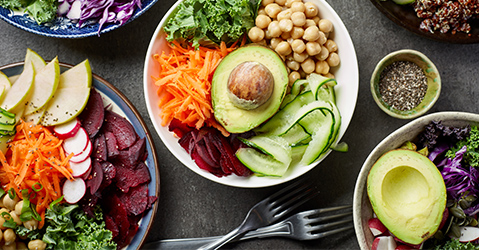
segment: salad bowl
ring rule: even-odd
[[[215,182],[230,186],[248,188],[256,188],[277,185],[294,179],[306,173],[320,163],[330,152],[330,151],[310,165],[305,166],[291,165],[285,175],[273,178],[256,176],[244,177],[233,175],[219,178],[212,174],[199,168],[191,158],[189,154],[178,144],[178,138],[165,127],[161,125],[160,109],[158,105],[159,98],[157,94],[157,90],[152,77],[158,76],[159,68],[153,57],[155,54],[168,53],[169,49],[164,29],[163,29],[169,19],[175,12],[181,1],[177,1],[169,10],[165,15],[157,27],[150,41],[145,60],[144,69],[144,95],[150,118],[158,134],[162,141],[173,155],[184,165],[192,171],[203,177]],[[333,72],[337,80],[338,84],[335,88],[337,104],[342,118],[338,141],[344,135],[351,119],[355,108],[358,92],[358,86],[359,82],[358,73],[358,67],[355,50],[351,39],[345,26],[337,14],[325,0],[310,0],[319,7],[320,17],[329,19],[333,23],[334,29],[331,36],[337,44],[339,56],[341,60],[341,64]]]
[[[155,4],[158,0],[142,0],[142,8],[136,8],[130,18],[124,24],[113,23],[109,23],[102,26],[99,32],[100,26],[98,22],[88,21],[80,27],[79,27],[77,23],[72,23],[67,17],[57,17],[54,21],[40,25],[32,18],[20,11],[15,11],[1,7],[0,8],[0,19],[16,27],[29,32],[40,35],[50,37],[71,39],[88,37],[93,36],[98,36],[116,29],[134,20],[144,13]]]
[[[105,105],[110,105],[111,110],[124,117],[130,121],[139,137],[146,139],[146,148],[148,155],[145,161],[149,171],[151,180],[149,184],[148,183],[149,196],[157,196],[157,200],[148,211],[146,211],[144,216],[139,223],[137,232],[126,249],[140,249],[144,243],[152,225],[157,211],[159,200],[160,185],[159,170],[156,151],[151,135],[144,121],[137,110],[124,94],[109,82],[97,75],[92,73],[92,85],[101,96]],[[0,67],[0,69],[6,76],[12,76],[20,74],[23,70],[24,62],[20,62],[10,64]],[[64,63],[60,63],[60,70],[64,71],[74,66],[72,65]]]
[[[373,243],[374,237],[368,225],[368,220],[373,218],[373,210],[367,192],[367,180],[369,172],[376,161],[385,153],[391,150],[399,147],[406,141],[414,141],[417,137],[431,121],[441,121],[441,124],[449,126],[464,126],[468,125],[475,126],[479,125],[479,114],[468,113],[464,112],[437,112],[420,117],[406,124],[393,132],[385,138],[374,148],[365,161],[358,176],[354,191],[353,204],[353,213],[354,227],[359,245],[362,250],[366,250],[371,249]]]

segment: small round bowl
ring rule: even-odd
[[[373,217],[373,212],[367,192],[367,179],[370,169],[379,157],[390,150],[400,147],[405,141],[414,141],[417,137],[431,121],[441,121],[441,124],[452,126],[463,126],[467,125],[476,126],[479,124],[479,114],[468,113],[464,112],[438,112],[423,116],[412,121],[403,126],[392,133],[380,142],[371,152],[364,163],[361,169],[356,182],[353,199],[353,218],[355,231],[359,245],[362,250],[367,250],[371,249],[374,238],[368,226],[368,220]]]
[[[417,51],[408,49],[404,49],[390,53],[381,60],[377,65],[372,75],[370,83],[372,96],[377,104],[384,112],[393,117],[403,119],[411,119],[416,118],[424,114],[432,107],[439,97],[441,88],[441,80],[440,75],[437,69],[430,59],[423,54]],[[404,111],[393,108],[382,99],[379,89],[379,82],[380,76],[384,68],[397,61],[409,61],[415,63],[421,68],[422,68],[427,79],[427,90],[422,102],[412,109]]]

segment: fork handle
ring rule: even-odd
[[[151,249],[172,250],[176,250],[197,249],[207,244],[209,244],[220,239],[222,236],[214,236],[212,237],[194,238],[172,239],[162,240],[145,244],[141,249]],[[230,241],[233,242],[255,238],[263,238],[268,237],[281,236],[286,237],[291,235],[291,227],[285,222],[279,222],[279,223],[269,226],[258,229],[247,233],[243,236],[241,238]]]

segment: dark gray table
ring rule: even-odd
[[[144,60],[149,41],[157,25],[174,0],[160,0],[157,4],[135,21],[119,29],[101,36],[75,40],[56,39],[35,35],[16,28],[0,20],[0,65],[23,61],[26,49],[31,48],[48,61],[58,55],[60,62],[75,64],[87,58],[91,61],[93,71],[120,89],[138,109],[154,136],[160,161],[161,191],[157,218],[148,237],[148,241],[170,238],[199,237],[225,234],[240,224],[249,208],[263,198],[279,188],[243,189],[226,186],[212,182],[194,173],[184,166],[169,152],[155,133],[147,112],[143,96],[142,79]],[[359,63],[360,81],[358,101],[353,118],[343,140],[349,144],[350,151],[346,153],[332,153],[318,166],[308,173],[309,177],[316,181],[321,192],[318,198],[310,206],[325,207],[352,203],[353,192],[357,176],[364,161],[375,145],[391,132],[409,121],[396,119],[388,116],[377,107],[369,91],[369,80],[376,63],[389,52],[406,48],[415,49],[424,53],[435,63],[441,74],[443,85],[441,96],[439,100],[430,112],[446,111],[457,111],[479,112],[477,97],[479,90],[477,83],[479,76],[479,45],[464,45],[443,43],[426,39],[409,32],[395,24],[378,11],[368,0],[329,0],[329,4],[334,8],[347,27],[354,43]],[[227,246],[236,249],[358,249],[354,230],[336,236],[308,242],[302,242],[284,239],[267,239],[253,240]]]

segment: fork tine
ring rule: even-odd
[[[310,185],[304,185],[299,188],[285,195],[276,201],[271,202],[272,207],[271,211],[275,214],[274,217],[281,217],[295,209],[309,200],[318,195],[318,191]]]
[[[342,205],[344,206],[339,206],[326,208],[314,209],[306,211],[301,212],[301,214],[305,217],[311,217],[318,216],[323,213],[331,212],[346,209],[352,209],[352,205]]]
[[[354,227],[353,225],[349,225],[349,226],[342,227],[337,229],[326,231],[328,232],[324,232],[313,234],[311,235],[316,239],[323,238],[331,235],[346,231],[353,228]]]
[[[353,221],[352,218],[351,218],[343,220],[332,222],[324,224],[314,225],[316,226],[311,226],[309,231],[311,232],[325,229],[340,225],[352,222]]]
[[[332,215],[326,216],[314,217],[312,218],[308,217],[310,225],[311,224],[312,224],[320,222],[327,221],[335,219],[344,217],[350,215],[352,215],[352,212],[346,212],[348,213],[344,213]]]

